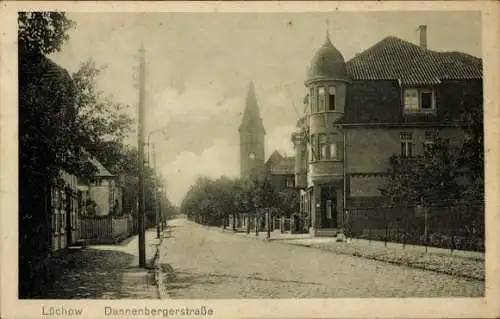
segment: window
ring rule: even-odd
[[[330,156],[332,159],[337,158],[337,146],[335,142],[331,141],[330,144]]]
[[[334,133],[330,134],[329,147],[329,157],[332,159],[336,159],[338,160],[342,158],[343,152],[343,142],[338,141],[338,134]]]
[[[310,135],[309,148],[309,160],[310,162],[314,161],[314,158],[313,153],[315,148],[313,147],[314,139],[314,135]]]
[[[413,141],[413,133],[409,132],[402,132],[400,133],[401,147],[401,156],[404,157],[411,157],[412,155]]]
[[[57,227],[58,207],[58,203],[57,190],[54,188],[52,188],[52,217],[52,228],[53,232],[56,232]]]
[[[287,178],[286,181],[286,187],[291,188],[295,187],[294,186],[294,179],[290,178]]]
[[[409,89],[405,90],[404,98],[404,102],[405,110],[410,111],[417,111],[418,109],[418,93],[416,89]]]
[[[314,112],[314,106],[315,102],[314,104],[315,99],[314,88],[310,88],[309,99],[310,111],[311,113]]]
[[[336,91],[335,87],[329,87],[328,90],[328,110],[335,110],[335,99]]]
[[[318,90],[318,112],[321,112],[325,111],[325,91],[325,87],[319,87]]]
[[[434,112],[435,108],[435,99],[434,94],[432,89],[404,89],[404,107],[406,113],[420,113],[418,112],[426,113],[430,113]]]
[[[420,107],[423,109],[427,110],[432,109],[432,91],[428,90],[426,90],[420,92]]]
[[[426,152],[431,151],[434,145],[437,138],[437,131],[433,130],[426,130],[424,133],[424,140],[423,144],[424,152]]]
[[[319,159],[322,160],[327,158],[327,147],[326,138],[326,134],[319,134],[319,148],[320,150]]]

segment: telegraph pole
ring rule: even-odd
[[[139,267],[146,267],[145,244],[145,227],[144,223],[145,215],[144,181],[144,128],[145,106],[145,52],[142,42],[139,52],[139,83],[138,128],[138,158],[139,172],[138,177],[139,181],[138,204],[138,213],[139,253]]]

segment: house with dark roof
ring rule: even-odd
[[[406,157],[418,156],[439,137],[458,144],[464,141],[463,118],[465,111],[475,107],[482,109],[482,60],[461,52],[436,52],[427,47],[427,26],[419,26],[420,44],[414,44],[392,36],[387,37],[346,62],[340,52],[331,42],[328,33],[324,44],[318,50],[311,61],[305,84],[308,93],[305,99],[305,111],[291,137],[295,148],[295,183],[301,190],[301,211],[309,221],[311,233],[318,236],[335,234],[344,226],[347,209],[381,198],[380,189],[384,184],[390,156],[395,155]]]

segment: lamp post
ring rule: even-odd
[[[155,145],[150,143],[151,136],[156,133],[162,132],[164,135],[165,131],[165,127],[160,129],[156,129],[149,132],[147,140],[148,150],[148,164],[151,168],[151,164],[149,158],[149,150],[152,146],[153,163],[153,167],[155,174],[153,182],[154,182],[154,207],[156,223],[157,233],[157,238],[160,238],[161,234],[161,230],[160,225],[161,221],[160,216],[160,208],[158,204],[158,200],[159,196],[158,195],[156,175],[156,168],[157,170],[156,162],[156,158]]]
[[[270,239],[271,227],[271,220],[272,222],[271,215],[271,209],[269,208],[267,208],[266,211],[267,230],[267,239]]]

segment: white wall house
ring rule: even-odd
[[[110,173],[100,162],[93,158],[89,161],[96,167],[98,171],[93,182],[88,187],[88,198],[97,204],[95,208],[97,216],[105,216],[111,214],[115,205],[116,200],[118,204],[118,210],[121,211],[122,207],[122,186],[120,185],[118,176]]]

